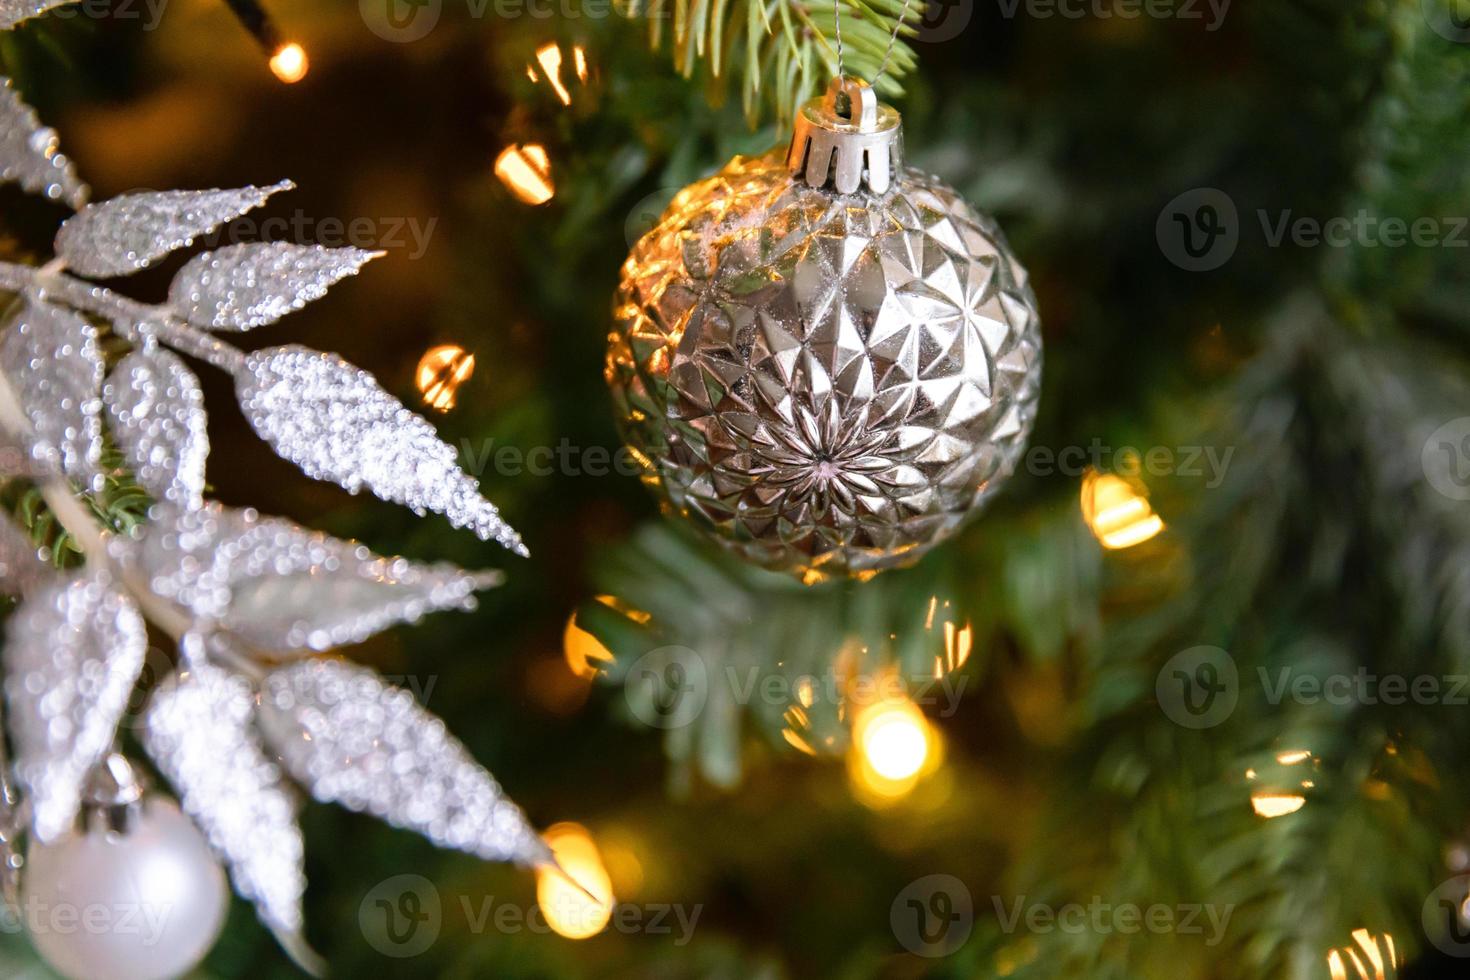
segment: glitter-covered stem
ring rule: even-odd
[[[158,306],[142,303],[105,288],[51,270],[0,262],[0,290],[15,292],[38,290],[46,297],[82,312],[91,314],[114,323],[141,325],[161,342],[229,373],[236,373],[244,363],[244,355],[236,348],[185,323],[167,306]]]

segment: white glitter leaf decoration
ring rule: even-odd
[[[384,500],[405,504],[419,514],[430,511],[445,515],[455,526],[472,530],[483,540],[493,539],[523,557],[528,554],[518,534],[502,520],[496,507],[480,494],[478,482],[459,468],[454,449],[439,438],[432,426],[382,389],[370,374],[333,355],[294,345],[250,352],[237,377],[237,390],[243,410],[256,432],[280,454],[314,478],[335,482],[354,494],[365,487]]]
[[[11,728],[17,751],[16,776],[29,795],[33,811],[33,832],[41,840],[49,843],[70,830],[78,813],[84,781],[90,769],[107,753],[144,661],[147,644],[145,624],[134,604],[114,587],[105,573],[98,572],[59,583],[26,599],[8,623],[4,657],[6,672],[5,688]]]
[[[269,324],[325,295],[331,286],[345,277],[355,275],[365,263],[383,254],[350,247],[337,249],[282,243],[254,243],[229,246],[194,257],[178,273],[170,288],[170,303],[188,322],[208,329],[242,331]]]
[[[278,752],[287,771],[319,801],[338,803],[351,810],[368,813],[396,827],[418,831],[438,846],[467,852],[488,860],[511,861],[529,867],[553,865],[551,853],[517,806],[507,799],[491,775],[475,762],[463,745],[446,732],[443,722],[423,709],[408,692],[391,686],[371,670],[339,660],[310,659],[291,664],[268,675],[262,687],[258,721],[269,745]]]
[[[113,432],[139,482],[157,500],[190,510],[202,506],[206,461],[209,450],[203,395],[197,378],[180,357],[154,344],[134,351],[121,360],[105,383],[104,396],[112,422]]]
[[[7,517],[0,517],[0,592],[14,597],[31,594],[41,587],[55,583],[58,574],[51,564],[41,559],[37,547],[23,530]]]
[[[211,502],[199,511],[160,513],[137,542],[118,543],[113,550],[122,561],[142,565],[154,593],[183,607],[193,618],[209,620],[253,647],[275,652],[320,651],[357,642],[398,623],[415,621],[427,613],[447,609],[472,610],[477,590],[501,583],[500,572],[473,574],[447,564],[428,565],[376,555],[359,543],[333,538],[277,518],[260,518],[254,511],[228,509]]]
[[[99,467],[102,444],[100,391],[104,369],[95,329],[74,313],[29,297],[18,315],[13,317],[0,344],[0,367],[19,396],[32,428],[28,447],[33,459],[70,476],[97,490],[102,483]]]
[[[34,111],[23,102],[7,77],[0,76],[0,183],[17,183],[25,190],[68,205],[75,209],[85,205],[89,190],[78,176],[71,162],[59,149],[59,141],[54,130],[42,126]]]
[[[55,241],[56,254],[65,260],[72,271],[87,277],[99,278],[132,275],[169,254],[192,243],[197,238],[264,204],[274,194],[295,186],[287,181],[272,186],[222,190],[150,192],[117,197],[89,205],[62,224]]]
[[[9,30],[23,22],[38,16],[52,9],[72,3],[77,0],[0,0],[0,31]]]
[[[246,680],[208,664],[199,664],[171,678],[153,694],[146,714],[143,741],[148,754],[177,791],[183,808],[195,821],[228,865],[236,892],[255,904],[261,920],[274,930],[297,933],[302,927],[301,901],[305,888],[303,839],[296,820],[294,798],[277,765],[266,757],[252,723],[255,697]]]

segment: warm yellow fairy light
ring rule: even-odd
[[[543,76],[563,106],[571,106],[574,95],[562,78],[562,70],[565,60],[562,48],[555,42],[548,42],[535,49],[535,64],[528,64],[526,70],[527,76],[533,84],[539,83]],[[577,80],[584,85],[589,79],[589,67],[586,51],[581,45],[572,47],[572,68]],[[538,65],[541,69],[539,74],[536,69]]]
[[[572,101],[571,94],[562,82],[560,73],[563,57],[559,44],[553,42],[542,45],[536,52],[536,60],[540,65],[550,85],[563,105],[570,106]]]
[[[566,661],[573,673],[584,679],[593,679],[601,675],[614,659],[612,653],[594,635],[578,626],[577,618],[574,613],[568,620],[564,631],[563,648]]]
[[[1327,955],[1330,976],[1335,980],[1394,980],[1399,963],[1392,935],[1385,933],[1380,939],[1375,937],[1366,929],[1353,930],[1352,936],[1357,948],[1350,945],[1330,950]]]
[[[537,870],[537,900],[550,928],[568,939],[583,939],[599,934],[610,920],[614,903],[611,882],[596,845],[586,828],[574,823],[559,823],[548,829],[543,836],[562,870],[543,868]]]
[[[1089,470],[1084,478],[1081,491],[1081,506],[1084,518],[1095,535],[1104,547],[1115,550],[1131,547],[1153,538],[1165,528],[1164,522],[1155,514],[1142,491],[1120,477]]]
[[[555,191],[549,158],[544,148],[538,144],[512,144],[501,151],[494,164],[494,172],[501,181],[517,198],[528,204],[537,205],[545,203],[554,197]]]
[[[853,753],[849,761],[850,774],[858,789],[871,798],[896,799],[909,793],[925,773],[935,750],[936,736],[927,719],[911,701],[904,699],[889,699],[865,707],[857,715],[853,724]]]
[[[1291,750],[1278,753],[1276,758],[1278,763],[1284,765],[1294,765],[1312,758],[1312,753],[1308,750]]]
[[[1300,794],[1261,792],[1252,795],[1251,802],[1254,813],[1266,819],[1272,819],[1295,813],[1305,805],[1306,798]]]
[[[282,45],[274,52],[269,62],[270,69],[279,80],[287,84],[293,84],[302,80],[309,71],[310,63],[302,44],[291,42]]]
[[[433,347],[423,355],[418,364],[415,373],[416,385],[426,405],[444,413],[455,406],[458,388],[473,375],[475,367],[475,357],[454,343]]]

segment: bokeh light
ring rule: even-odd
[[[282,45],[274,52],[269,61],[269,66],[274,75],[283,83],[294,84],[300,81],[309,73],[310,61],[302,45],[296,42],[291,42]]]
[[[551,929],[568,939],[584,939],[599,934],[610,920],[614,903],[611,881],[596,845],[586,828],[576,823],[566,822],[551,826],[543,836],[565,874],[553,868],[537,869],[537,901]]]
[[[555,187],[549,158],[544,147],[538,144],[512,144],[501,151],[494,164],[494,172],[504,185],[522,202],[533,205],[539,205],[551,200],[555,194]]]
[[[892,802],[907,795],[936,764],[937,734],[918,707],[908,699],[884,699],[862,708],[854,718],[852,747],[849,759],[849,774],[860,798],[869,803]]]
[[[416,385],[426,405],[440,412],[446,412],[455,407],[458,389],[473,375],[475,367],[475,356],[454,343],[433,347],[424,354],[418,363],[415,374]]]
[[[1084,478],[1081,490],[1081,506],[1084,518],[1095,536],[1105,548],[1115,550],[1129,548],[1157,536],[1165,527],[1163,520],[1154,513],[1141,486],[1136,486],[1118,476],[1089,470]]]
[[[1360,928],[1352,932],[1354,944],[1330,950],[1327,957],[1331,980],[1395,980],[1399,963],[1396,946],[1391,934],[1385,933],[1380,937],[1375,937],[1369,930]]]

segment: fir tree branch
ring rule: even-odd
[[[662,47],[667,27],[673,64],[684,77],[692,79],[702,62],[711,80],[725,83],[727,67],[736,66],[743,107],[753,127],[769,112],[782,122],[789,120],[802,102],[818,93],[839,69],[835,33],[837,12],[829,3],[800,0],[639,0],[629,8],[629,16],[648,20],[648,42],[655,51]],[[916,36],[923,5],[895,0],[840,0],[844,72],[872,80],[877,73],[896,29],[899,33],[883,76],[875,85],[882,94],[893,98],[903,93],[901,81],[917,64],[915,50],[903,39]]]

